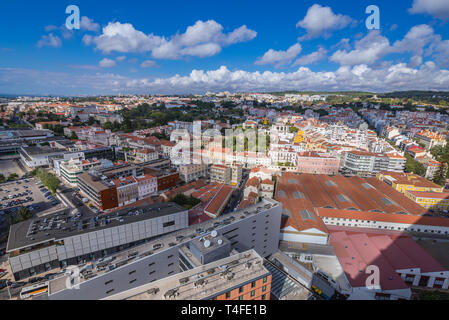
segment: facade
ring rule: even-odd
[[[120,178],[113,181],[116,187],[118,205],[119,207],[133,203],[137,201],[139,197],[138,181],[132,176],[124,178]]]
[[[102,210],[106,210],[116,208],[118,204],[117,188],[115,184],[104,177],[92,175],[87,172],[78,175],[78,186],[82,194],[92,201]]]
[[[303,153],[298,153],[296,162],[297,168],[297,172],[301,173],[320,174],[334,175],[338,174],[340,165],[340,158],[314,152],[301,152]]]
[[[146,174],[144,175],[139,177],[135,177],[138,183],[138,198],[141,199],[145,198],[156,193],[157,191],[157,178],[152,176],[153,175]]]
[[[380,172],[375,176],[380,180],[391,186],[391,187],[400,192],[405,194],[406,191],[415,191],[438,192],[443,192],[443,187],[440,186],[418,175],[411,173],[384,172]]]
[[[153,161],[153,160],[157,160],[159,158],[158,153],[157,151],[149,149],[139,149],[135,151],[135,161],[139,163]]]
[[[127,215],[128,211],[124,214],[120,212],[103,217],[97,220],[93,219],[85,221],[74,221],[67,215],[57,215],[47,216],[45,220],[33,219],[15,225],[11,227],[7,248],[9,255],[9,260],[15,279],[20,280],[59,267],[63,268],[70,265],[77,265],[84,261],[97,259],[143,242],[156,236],[188,227],[188,213],[181,207],[172,203],[151,205],[143,209],[138,210],[137,214]],[[136,212],[130,208],[129,212]],[[60,223],[60,229],[56,225]]]
[[[433,147],[438,146],[440,146],[445,147],[447,143],[446,139],[447,138],[442,135],[436,132],[426,131],[421,131],[415,135],[415,139],[419,142],[424,144],[426,149],[426,151],[430,151]]]
[[[180,179],[186,183],[187,183],[203,178],[207,177],[208,173],[208,165],[206,164],[189,164],[185,165],[181,165],[178,170],[180,177]]]
[[[229,185],[231,184],[231,168],[228,166],[217,164],[216,165],[212,165],[209,170],[211,170],[209,174],[211,182],[215,182],[222,183]]]
[[[369,152],[355,151],[351,151],[345,153],[343,165],[343,170],[347,171],[354,174],[361,175],[369,175],[383,171],[403,172],[405,167],[406,159],[398,154],[377,154]]]
[[[436,192],[414,191],[405,191],[405,196],[416,202],[418,204],[427,209],[440,210],[449,210],[449,192]]]

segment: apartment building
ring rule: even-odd
[[[302,152],[297,154],[296,164],[298,173],[322,174],[333,175],[338,174],[340,165],[340,158],[325,154],[314,152]]]
[[[411,191],[405,190],[405,196],[406,196],[418,204],[427,209],[440,210],[449,210],[449,192],[437,192],[415,191]]]
[[[118,202],[117,189],[116,185],[112,182],[105,176],[98,175],[85,172],[78,175],[78,187],[80,188],[81,194],[90,200],[102,210],[112,209],[118,207]]]
[[[405,194],[406,191],[415,191],[438,192],[443,192],[443,187],[440,186],[416,174],[410,173],[406,173],[390,172],[382,171],[375,176],[380,180],[391,186],[391,187],[400,192]]]
[[[378,154],[369,152],[359,151],[350,151],[345,153],[342,169],[349,173],[360,175],[371,175],[382,171],[403,172],[405,167],[406,158],[398,154]]]
[[[242,165],[235,163],[231,165],[223,165],[219,164],[213,165],[209,168],[209,175],[211,182],[216,182],[234,186],[239,185],[242,179],[243,169]]]
[[[139,199],[143,199],[147,197],[156,193],[157,193],[157,178],[149,174],[145,174],[145,175],[134,178],[137,180],[138,186],[138,197]]]
[[[426,130],[418,133],[413,137],[419,142],[424,144],[425,146],[426,151],[430,151],[433,147],[438,146],[445,147],[447,143],[446,137],[436,132],[432,132],[430,131]]]
[[[127,177],[124,177],[111,181],[115,184],[117,193],[118,205],[119,207],[130,204],[137,201],[139,197],[138,182],[135,177],[131,176]]]
[[[135,152],[135,162],[139,163],[153,161],[153,160],[157,160],[159,157],[158,153],[156,150],[148,149],[137,149]]]
[[[214,165],[212,165],[209,170],[209,174],[211,182],[215,182],[222,183],[229,185],[231,184],[231,169],[229,166],[218,164]]]
[[[181,180],[187,183],[197,180],[201,178],[206,178],[208,174],[208,165],[206,164],[186,164],[188,165],[183,165],[179,166],[178,170],[179,174]]]

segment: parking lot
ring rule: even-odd
[[[65,206],[59,200],[52,196],[48,190],[40,185],[43,188],[39,188],[38,182],[34,179],[25,179],[0,185],[0,234],[4,234],[8,232],[9,228],[9,218],[10,214],[17,219],[17,214],[21,206],[25,207],[33,213],[33,214],[44,215],[53,211],[63,209]]]

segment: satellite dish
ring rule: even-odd
[[[219,239],[218,241],[218,245],[221,245],[223,242],[223,240]]]
[[[218,234],[216,230],[214,230],[211,232],[211,236],[215,238],[215,236],[216,238]]]
[[[204,247],[208,248],[208,246],[209,248],[211,244],[209,240],[206,240],[204,243]]]

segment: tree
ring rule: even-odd
[[[437,171],[434,176],[433,181],[435,183],[441,186],[443,186],[446,184],[446,180],[447,168],[445,164],[441,163]]]
[[[28,220],[32,218],[32,214],[30,210],[23,206],[21,206],[18,211],[18,217],[17,222],[22,222]]]
[[[18,174],[14,173],[13,173],[9,175],[7,180],[10,181],[14,181],[18,179],[19,178]]]
[[[78,140],[78,136],[77,135],[73,130],[70,137],[70,140]]]
[[[5,176],[2,174],[0,174],[0,183],[4,183],[6,180]]]
[[[410,173],[414,173],[421,176],[424,176],[426,172],[426,170],[423,164],[417,161],[407,154],[405,154],[407,160],[405,166],[405,172]]]

